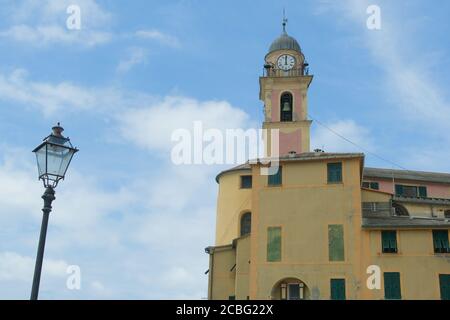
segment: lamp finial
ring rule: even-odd
[[[58,137],[62,137],[62,133],[64,130],[62,126],[61,128],[60,122],[57,122],[57,125],[53,127],[52,128],[52,133],[53,135]]]

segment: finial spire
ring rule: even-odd
[[[282,24],[283,28],[283,33],[286,33],[286,25],[288,21],[288,19],[286,17],[285,12],[285,8],[283,8],[283,20]]]

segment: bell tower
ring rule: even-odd
[[[313,76],[309,75],[308,64],[297,40],[287,34],[286,29],[287,19],[283,18],[283,30],[281,35],[273,41],[265,58],[264,71],[264,75],[260,79],[260,98],[264,103],[264,118],[263,129],[279,129],[279,156],[287,155],[292,152],[301,153],[310,151],[310,131],[311,121],[307,119],[307,91],[312,81]],[[269,133],[266,143],[267,150],[269,151],[272,143]]]

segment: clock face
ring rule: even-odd
[[[295,64],[295,58],[292,56],[287,54],[283,54],[285,55],[282,55],[278,58],[277,63],[278,68],[282,70],[287,71],[293,68]]]

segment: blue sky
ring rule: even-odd
[[[28,299],[41,217],[42,186],[38,181],[32,150],[59,120],[74,144],[80,149],[69,170],[67,179],[58,186],[50,221],[40,298],[87,299],[118,299],[206,298],[208,258],[203,248],[213,244],[217,186],[213,178],[222,166],[175,166],[170,162],[171,132],[177,128],[192,128],[192,122],[198,120],[215,129],[259,127],[263,117],[258,85],[265,55],[270,44],[281,32],[282,8],[286,7],[289,34],[298,40],[314,74],[308,97],[311,116],[370,151],[408,169],[449,172],[450,73],[448,1],[407,1],[202,1],[0,0],[0,205],[0,298]],[[312,147],[322,147],[327,151],[362,151],[314,122],[312,130]],[[66,29],[66,7],[71,4],[80,5],[82,28],[78,31]],[[67,290],[67,265],[81,266],[82,290]],[[366,7],[376,3],[381,9],[381,30],[368,30]],[[392,164],[367,154],[366,165],[391,168]]]

